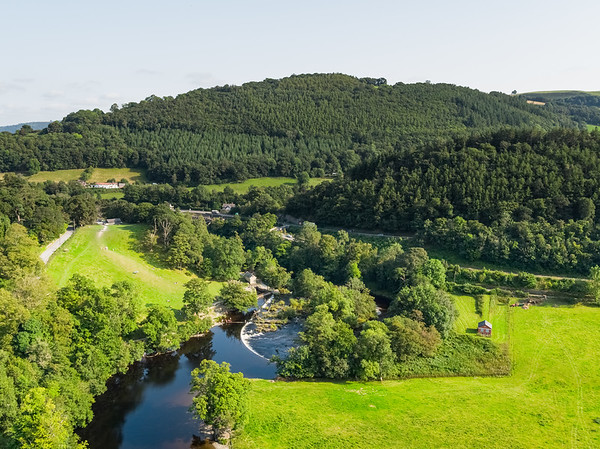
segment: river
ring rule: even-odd
[[[266,355],[277,354],[281,355],[292,345],[297,334],[302,328],[300,323],[294,321],[275,333],[257,334],[253,335],[251,329],[246,328],[245,338],[252,350],[245,346],[241,338],[242,323],[214,326],[206,335],[189,340],[177,352],[150,358],[134,363],[125,374],[113,376],[107,384],[107,392],[98,397],[93,407],[94,419],[86,428],[79,431],[80,436],[88,441],[90,449],[186,449],[211,446],[193,446],[193,435],[199,435],[199,424],[188,411],[193,399],[189,392],[191,372],[203,359],[211,359],[219,363],[225,361],[231,364],[231,372],[242,372],[245,377],[271,379],[276,375],[275,366],[253,351]],[[375,295],[379,317],[384,317],[390,299]]]
[[[205,336],[194,338],[187,342],[175,353],[147,359],[132,365],[126,374],[114,376],[108,383],[108,392],[98,397],[93,407],[94,419],[86,428],[80,431],[80,436],[89,442],[90,449],[189,449],[192,444],[192,436],[199,433],[199,424],[188,411],[193,399],[189,393],[190,373],[204,359],[212,359],[219,363],[225,361],[231,364],[231,372],[241,372],[248,378],[275,378],[275,366],[246,348],[240,339],[241,324],[231,324],[218,327],[214,327]]]

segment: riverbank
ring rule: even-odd
[[[189,390],[192,370],[198,367],[202,360],[211,359],[219,363],[226,362],[230,364],[232,372],[242,372],[245,377],[253,379],[275,379],[275,366],[249,351],[240,339],[242,324],[223,323],[212,328],[205,334],[187,341],[175,352],[154,357],[133,364],[126,373],[113,376],[107,383],[108,391],[97,398],[93,407],[94,419],[85,429],[80,429],[79,433],[82,438],[88,440],[90,449],[131,449],[160,447],[179,448],[190,448],[194,435],[200,435],[200,426],[189,411],[192,400]]]

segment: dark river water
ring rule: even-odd
[[[89,443],[90,449],[186,449],[201,447],[193,445],[193,435],[199,435],[199,424],[188,411],[193,399],[189,392],[191,372],[203,359],[211,359],[219,363],[225,361],[231,364],[231,372],[242,372],[246,378],[275,378],[275,366],[248,349],[239,338],[243,324],[229,324],[212,328],[207,335],[189,340],[175,353],[150,358],[132,365],[126,374],[117,375],[109,380],[107,392],[99,397],[93,407],[94,419],[86,428],[79,431],[80,436]],[[274,339],[272,334],[267,334],[252,345],[263,349],[261,353],[272,354],[269,341]],[[384,318],[390,299],[375,296],[380,318]]]
[[[190,449],[193,435],[199,433],[199,424],[188,411],[193,399],[189,393],[190,373],[205,359],[212,359],[219,363],[225,361],[231,364],[231,372],[241,372],[248,378],[275,378],[275,366],[247,349],[240,339],[241,324],[232,324],[220,327],[213,327],[208,335],[190,340],[176,353],[155,357],[134,364],[126,374],[114,376],[108,383],[108,391],[98,398],[94,406],[94,419],[87,427],[79,432],[81,437],[88,441],[91,449]]]

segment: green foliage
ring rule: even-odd
[[[39,274],[41,270],[41,261],[38,255],[38,247],[37,242],[28,235],[26,229],[21,225],[12,223],[6,231],[5,235],[0,241],[0,279],[6,281],[19,279],[29,274]]]
[[[202,360],[199,368],[192,370],[191,391],[195,395],[191,409],[195,416],[212,427],[215,439],[219,439],[225,432],[240,431],[246,422],[249,403],[248,399],[251,386],[250,382],[244,378],[242,373],[230,373],[230,365],[224,362],[220,365],[211,360]]]
[[[394,375],[396,367],[395,364],[395,356],[391,346],[391,341],[387,327],[383,323],[376,321],[370,321],[365,326],[357,340],[355,352],[357,359],[357,373],[358,377],[364,380],[375,379],[383,380]]]
[[[232,280],[223,285],[218,298],[230,309],[242,312],[246,312],[251,308],[257,306],[257,296],[256,291],[240,281]]]
[[[26,395],[21,404],[20,417],[15,421],[14,430],[15,438],[23,449],[50,449],[73,448],[82,448],[88,446],[77,444],[67,417],[62,410],[58,410],[52,398],[55,394],[40,387],[32,390]]]
[[[97,219],[97,211],[94,197],[88,193],[72,196],[68,202],[66,208],[69,214],[70,218],[76,226],[81,226],[91,224]]]
[[[177,320],[172,309],[159,305],[149,307],[147,316],[141,325],[146,341],[146,349],[149,353],[170,351],[180,346],[180,335],[178,332],[178,325]]]
[[[439,333],[435,327],[431,326],[426,326],[424,322],[415,320],[401,316],[394,316],[385,320],[385,323],[389,329],[391,347],[398,360],[403,362],[416,357],[432,357],[436,352],[442,341]]]
[[[239,237],[235,238],[227,238],[215,236],[207,242],[205,249],[205,259],[203,263],[203,271],[216,280],[224,281],[237,278],[245,261],[245,255],[243,243]]]
[[[306,346],[309,357],[310,377],[344,378],[349,376],[351,368],[349,357],[353,354],[356,338],[348,325],[341,321],[336,321],[325,305],[319,305],[313,314],[308,317],[305,323],[304,332],[300,334],[300,338]]]
[[[86,168],[81,174],[79,178],[82,181],[88,181],[92,175],[94,170],[94,168],[90,166],[91,167]]]
[[[287,287],[290,281],[291,277],[290,273],[283,267],[280,266],[278,260],[272,255],[271,251],[260,246],[249,254],[249,259],[247,262],[249,269],[254,270],[257,277],[271,287],[278,289]]]
[[[592,267],[590,271],[590,277],[591,281],[589,283],[589,291],[591,295],[594,299],[596,303],[600,302],[600,267],[596,265],[596,266]]]
[[[198,315],[207,313],[209,306],[213,303],[214,297],[209,290],[209,283],[203,279],[193,278],[185,284],[186,290],[183,299],[183,309],[187,317],[191,318]]]
[[[433,326],[444,336],[448,334],[457,315],[456,309],[450,297],[444,292],[436,289],[429,282],[411,287],[404,287],[399,293],[390,306],[389,312],[393,314],[401,314],[409,315],[416,311],[420,311],[422,315],[424,323],[428,326]]]

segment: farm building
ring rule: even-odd
[[[89,184],[88,186],[92,188],[111,189],[119,189],[124,188],[126,184],[125,183],[109,182],[111,183],[106,182],[108,183],[99,183]]]
[[[223,203],[222,205],[221,212],[225,214],[227,214],[231,212],[231,210],[235,208],[237,204],[233,203]]]
[[[492,324],[486,320],[485,320],[478,323],[478,335],[490,337],[492,332]]]

